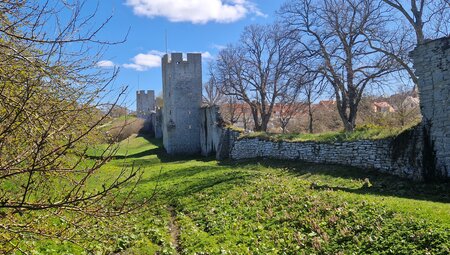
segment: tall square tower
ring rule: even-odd
[[[202,100],[202,66],[200,53],[187,53],[187,59],[183,59],[183,53],[173,53],[164,55],[162,59],[163,102],[163,121],[162,125],[164,146],[168,154],[196,154],[200,153],[200,126],[201,118],[200,111]]]
[[[140,91],[136,91],[136,109],[137,117],[140,118],[144,119],[148,119],[151,117],[151,113],[152,113],[156,110],[155,105],[155,95],[154,90],[146,90],[148,91],[142,90],[138,90]]]

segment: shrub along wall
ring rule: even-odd
[[[366,140],[343,142],[328,143],[320,142],[277,142],[256,138],[243,138],[235,141],[230,151],[230,158],[237,160],[241,159],[262,158],[268,158],[286,160],[300,160],[308,162],[338,164],[374,169],[391,174],[417,180],[423,180],[422,161],[423,156],[422,133],[423,127],[420,125],[410,130],[408,130],[396,137],[392,138],[377,140]]]

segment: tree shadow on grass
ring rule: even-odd
[[[230,165],[228,166],[238,165],[243,167],[258,164],[267,167],[278,168],[286,171],[294,177],[311,181],[311,188],[338,190],[358,194],[366,194],[397,197],[437,202],[450,203],[450,181],[434,183],[417,182],[407,179],[391,175],[374,170],[340,165],[318,164],[295,161],[285,161],[260,159],[258,160],[240,161],[236,162],[228,161],[219,163],[222,165]],[[351,180],[357,180],[360,182],[348,182]]]
[[[172,197],[185,197],[186,195],[190,195],[201,192],[207,189],[214,187],[214,189],[210,190],[208,194],[210,196],[215,197],[227,192],[230,190],[230,185],[234,185],[241,184],[247,181],[248,179],[240,175],[236,174],[228,174],[223,173],[212,176],[204,177],[200,179],[194,180],[182,186],[179,186],[172,190]]]
[[[176,201],[176,199],[186,197],[203,191],[212,187],[213,189],[208,190],[208,194],[214,196],[228,192],[232,186],[245,183],[256,175],[247,171],[235,171],[218,166],[192,166],[190,167],[186,167],[174,169],[170,169],[146,178],[144,178],[138,183],[144,185],[149,183],[156,186],[160,195],[166,200]]]

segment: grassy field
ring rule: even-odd
[[[142,167],[144,174],[137,188],[136,203],[142,202],[145,198],[154,195],[152,201],[130,215],[121,216],[110,221],[92,223],[92,229],[95,240],[79,240],[75,243],[58,241],[54,239],[24,240],[24,244],[32,241],[35,248],[30,254],[74,254],[83,253],[83,248],[94,254],[407,254],[450,254],[450,189],[448,183],[434,184],[415,183],[394,177],[388,177],[361,169],[330,165],[322,165],[293,162],[270,161],[220,162],[210,158],[170,157],[165,154],[159,141],[140,137],[133,137],[123,141],[115,159],[109,162],[91,185],[95,187],[97,182],[115,174],[124,166],[136,165]],[[91,153],[94,157],[97,152],[93,149]]]

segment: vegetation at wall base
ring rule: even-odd
[[[352,132],[341,131],[320,133],[316,134],[305,133],[299,134],[278,134],[262,132],[254,132],[242,134],[238,139],[255,138],[277,142],[321,142],[325,143],[342,142],[347,142],[361,140],[374,140],[392,138],[414,127],[419,124],[415,123],[404,128],[394,127],[395,128],[381,126],[370,124],[359,126]]]

